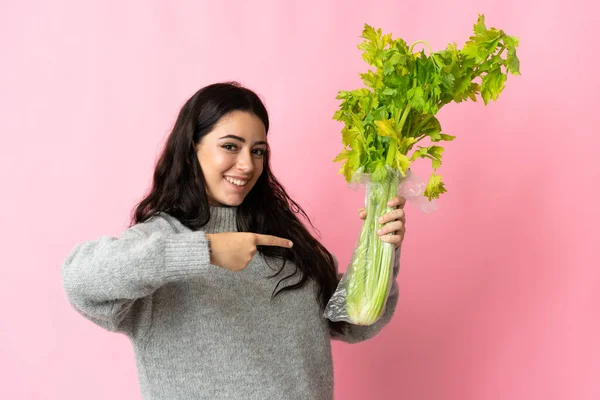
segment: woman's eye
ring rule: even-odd
[[[236,148],[238,147],[234,144],[226,144],[221,147],[231,151],[238,149]],[[256,149],[255,152],[258,156],[264,156],[264,155],[266,151],[265,149]]]

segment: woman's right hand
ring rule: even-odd
[[[233,271],[241,271],[247,266],[257,252],[257,246],[276,246],[290,248],[294,245],[290,240],[274,236],[259,234],[248,232],[224,232],[226,233],[205,234],[211,243],[211,263],[220,267]]]

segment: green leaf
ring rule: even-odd
[[[447,191],[444,187],[443,181],[442,183],[441,179],[442,177],[433,173],[430,177],[429,181],[424,194],[430,201],[435,198],[439,198],[439,196]]]
[[[429,147],[428,148],[428,154],[437,159],[441,159],[442,155],[443,151],[444,153],[444,148],[440,146],[434,145]]]
[[[516,50],[513,48],[509,48],[507,54],[507,68],[510,73],[514,75],[520,75],[520,62],[516,54]]]
[[[506,80],[506,75],[501,72],[500,68],[491,71],[482,78],[481,93],[482,98],[486,106],[490,99],[495,101],[504,88],[504,83]]]
[[[334,120],[343,121],[344,119],[343,114],[343,110],[337,110],[334,114],[333,118]]]
[[[414,161],[418,158],[430,158],[441,162],[442,154],[444,152],[444,148],[440,146],[434,145],[433,146],[425,147],[418,146],[418,150],[416,150],[409,160]]]
[[[347,182],[350,182],[354,173],[355,169],[353,168],[349,162],[345,162],[340,170],[340,171],[344,176]]]
[[[400,170],[404,172],[410,167],[410,164],[411,160],[405,155],[400,152],[397,151],[395,155],[396,163],[396,169]]]
[[[409,102],[414,109],[418,111],[422,111],[425,106],[425,101],[423,88],[420,86],[410,89],[407,93],[407,98]]]
[[[505,35],[502,31],[494,28],[488,29],[485,27],[483,15],[479,15],[478,21],[474,28],[475,35],[470,37],[468,41],[460,52],[464,55],[473,58],[478,63],[484,62],[486,58],[496,50],[500,41]]]
[[[397,137],[397,134],[394,129],[393,124],[393,120],[391,119],[387,119],[383,120],[375,121],[375,123],[378,129],[378,133],[380,136],[384,136]]]
[[[457,137],[455,136],[454,136],[446,134],[441,134],[441,140],[448,141],[452,141]]]
[[[374,89],[377,89],[383,86],[383,83],[379,75],[374,73],[374,72],[370,70],[366,73],[359,74],[365,85]]]
[[[338,162],[347,160],[349,157],[350,151],[346,150],[344,150],[338,154],[333,160],[333,162]]]
[[[504,41],[507,46],[507,47],[511,47],[514,48],[519,46],[520,39],[518,38],[519,37],[506,35],[504,38]]]
[[[342,143],[346,146],[352,145],[351,144],[356,138],[362,134],[358,127],[354,126],[345,126],[342,130]]]
[[[432,115],[430,115],[426,118],[430,118],[422,127],[419,132],[416,132],[417,135],[421,135],[425,134],[425,135],[429,136],[432,141],[437,141],[442,139],[440,134],[441,130],[441,126],[439,120]]]
[[[377,32],[374,28],[367,24],[365,24],[364,27],[361,37],[367,39],[369,44],[375,45],[377,42],[380,36],[381,31],[379,31],[379,35]]]
[[[410,158],[411,163],[413,161],[414,161],[420,157],[421,158],[425,158],[427,154],[427,148],[421,147],[419,149],[415,150]]]
[[[352,92],[348,91],[339,91],[336,97],[336,99],[337,99],[341,100],[346,99],[351,96]]]
[[[474,26],[474,32],[477,34],[484,34],[487,29],[485,25],[485,18],[483,14],[479,14],[477,22]]]
[[[417,142],[416,138],[412,137],[402,137],[399,144],[399,149],[405,154],[412,146],[414,144]]]
[[[469,98],[469,95],[471,91],[471,77],[467,76],[462,76],[456,79],[453,94],[454,100],[457,104]]]
[[[442,140],[442,137],[440,133],[436,131],[434,132],[433,132],[428,135],[431,141],[434,142],[438,142]]]

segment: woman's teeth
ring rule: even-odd
[[[238,186],[244,186],[246,185],[248,181],[242,181],[235,179],[227,177],[224,178],[229,182],[234,184]]]

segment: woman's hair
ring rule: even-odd
[[[136,206],[130,225],[142,222],[161,212],[167,213],[195,232],[210,222],[210,211],[202,169],[197,157],[195,147],[212,129],[219,120],[234,111],[245,111],[256,115],[263,123],[268,134],[269,120],[266,108],[255,93],[234,81],[209,85],[196,92],[182,107],[155,168],[152,187],[149,194]],[[263,170],[255,185],[237,208],[237,228],[239,232],[250,232],[288,238],[295,244],[291,249],[272,246],[258,246],[258,251],[263,255],[283,259],[282,267],[272,276],[278,276],[283,270],[287,259],[293,261],[296,267],[295,272],[282,278],[275,288],[272,298],[285,291],[301,288],[312,278],[316,282],[318,289],[317,298],[323,311],[339,282],[333,256],[307,230],[296,214],[300,214],[314,227],[303,209],[289,197],[270,169],[270,149],[268,145],[263,158]],[[299,273],[301,278],[293,285],[283,286],[277,291],[282,282]],[[344,322],[328,322],[334,332],[341,334]]]

